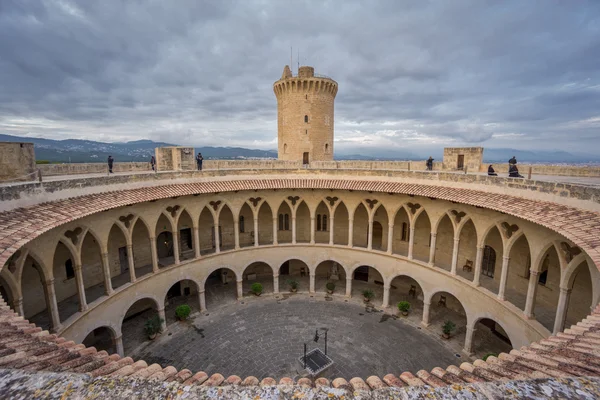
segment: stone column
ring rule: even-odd
[[[257,247],[259,246],[259,233],[258,216],[255,216],[253,221],[254,225],[254,246]]]
[[[151,256],[152,260],[152,265],[153,273],[157,273],[159,269],[158,264],[158,258],[156,242],[156,237],[150,237]]]
[[[237,294],[237,298],[238,300],[242,300],[243,296],[243,282],[242,280],[238,280],[237,282],[236,280]]]
[[[234,220],[234,245],[236,250],[240,248],[240,236],[239,238],[240,231],[239,224],[239,220]]]
[[[451,273],[452,275],[456,275],[457,271],[458,255],[460,238],[454,238],[453,254],[452,256]]]
[[[279,294],[279,274],[274,274],[273,278],[274,292],[275,294]]]
[[[429,259],[429,263],[428,261],[429,266],[433,267],[435,262],[436,243],[436,239],[437,235],[435,232],[431,232],[430,235],[431,239],[430,244]]]
[[[534,319],[535,317],[534,313],[537,288],[538,284],[538,278],[539,272],[534,270],[530,270],[530,275],[524,313],[526,318],[530,319]]]
[[[86,311],[88,308],[86,298],[83,278],[82,269],[82,265],[78,264],[75,264],[74,267],[75,276],[77,288],[79,299],[79,311],[82,312]]]
[[[127,250],[128,264],[129,268],[130,282],[132,283],[136,282],[136,278],[134,261],[133,254],[133,249],[131,244],[127,244]]]
[[[278,224],[277,226],[278,221],[277,217],[273,217],[273,243],[274,245],[278,245]]]
[[[312,293],[310,294],[315,293],[315,273],[311,272],[309,275],[310,285],[309,292]]]
[[[114,339],[114,343],[116,348],[116,351],[119,356],[124,357],[124,350],[122,338],[122,334]]]
[[[384,309],[389,307],[389,302],[390,288],[390,284],[385,284],[387,285],[384,285],[383,297],[382,306]]]
[[[474,273],[474,278],[473,282],[475,286],[480,286],[480,280],[482,265],[484,246],[477,246],[477,250],[476,257]]]
[[[172,234],[173,234],[173,248],[174,264],[176,264],[176,265],[180,263],[179,244],[179,233],[176,229]]]
[[[564,330],[565,326],[564,327],[568,306],[570,297],[571,289],[561,287],[559,297],[555,319],[553,331],[553,335]]]
[[[102,264],[104,279],[105,291],[106,296],[110,296],[113,292],[111,277],[109,257],[109,253],[107,252],[103,252],[101,256],[102,256]]]
[[[475,331],[475,329],[471,327],[467,327],[466,332],[464,349],[463,350],[466,354],[471,355],[473,354],[472,349],[472,342]]]
[[[55,333],[61,330],[62,326],[60,320],[56,296],[54,284],[54,280],[53,278],[41,283],[43,283],[44,291],[46,298],[46,302],[49,312],[51,320],[51,332]]]
[[[295,212],[294,215],[292,217],[292,244],[296,244],[296,221]]]
[[[352,287],[352,279],[351,277],[347,277],[346,280],[346,288],[345,295],[348,299],[349,298],[351,297]]]
[[[13,310],[20,316],[24,316],[23,302],[23,298],[21,296],[13,301],[12,306]]]
[[[349,222],[348,237],[348,247],[352,248],[353,246],[353,217],[351,218],[349,218]]]
[[[161,326],[160,331],[163,332],[167,331],[166,317],[164,308],[158,310],[158,315],[160,319]]]
[[[215,224],[213,228],[214,228],[215,246],[215,253],[220,253],[220,245],[219,228],[218,224]]]
[[[409,243],[408,254],[408,258],[412,260],[413,258],[414,241],[415,227],[411,225],[410,230]]]
[[[373,219],[371,218],[369,218],[367,245],[367,248],[368,250],[372,250],[373,232]]]
[[[205,295],[205,291],[203,290],[198,293],[199,298],[199,302],[200,312],[205,312],[206,310],[206,304]]]
[[[315,244],[315,218],[313,217],[311,217],[311,225],[310,223],[311,229],[310,240],[310,244]]]
[[[424,302],[423,305],[423,312],[421,324],[424,327],[428,327],[430,324],[429,320],[430,308],[430,302]]]
[[[329,245],[332,246],[334,245],[334,218],[332,217],[330,217],[329,222]]]
[[[195,258],[199,258],[201,257],[200,246],[199,232],[199,228],[200,227],[197,226],[193,227],[193,232],[194,238],[193,236],[194,244],[194,254]]]
[[[392,254],[393,246],[393,237],[394,229],[394,225],[393,223],[388,225],[388,233],[387,250],[387,254]]]
[[[509,266],[509,262],[510,258],[511,257],[503,256],[502,268],[501,273],[498,297],[499,300],[505,300],[505,292],[507,280]]]

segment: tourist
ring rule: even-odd
[[[516,164],[509,164],[509,177],[518,178],[525,178],[521,175],[520,175]]]
[[[109,154],[108,159],[108,163],[109,173],[113,173],[113,167],[114,159],[111,154],[110,156]]]
[[[514,155],[510,160],[509,158],[509,162],[508,160],[509,165],[516,165],[517,163],[516,157]]]
[[[433,165],[433,161],[435,160],[430,156],[428,160],[426,161],[427,169],[427,170],[432,171]]]
[[[155,166],[156,168],[156,161],[155,156],[151,156],[150,164],[151,164],[152,171],[154,171],[156,172]]]
[[[202,157],[201,153],[198,153],[197,158],[196,156],[197,166],[198,171],[201,171],[202,169],[203,155]]]
[[[489,165],[488,170],[488,176],[498,176],[494,169],[492,165]]]

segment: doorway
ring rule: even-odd
[[[354,273],[354,280],[358,280],[368,282],[369,272],[369,267],[367,266],[361,266],[357,268],[356,269]]]
[[[288,260],[281,265],[280,271],[280,275],[289,275],[290,264]]]
[[[128,260],[127,247],[120,247],[118,250],[119,254],[119,259],[121,275],[129,270]]]
[[[462,155],[458,155],[457,164],[457,168],[458,170],[462,170],[464,167],[464,155],[460,154]]]
[[[303,155],[303,165],[308,165],[309,163],[309,152],[304,152]]]
[[[482,263],[482,274],[491,278],[494,277],[496,257],[496,253],[494,249],[490,246],[485,245]]]
[[[185,251],[193,249],[191,228],[180,229],[180,243],[181,251]]]

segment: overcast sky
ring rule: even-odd
[[[293,73],[297,71],[297,53],[300,49],[300,65],[314,65],[316,72],[330,76],[339,83],[335,113],[336,152],[358,149],[415,149],[453,145],[552,149],[594,153],[600,146],[600,1],[519,0],[515,1],[452,0],[428,1],[373,0],[369,1],[236,0],[82,1],[0,0],[0,133],[61,139],[76,138],[106,141],[149,139],[189,145],[210,145],[276,149],[276,100],[271,87],[290,60],[290,46],[294,47]]]

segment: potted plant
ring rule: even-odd
[[[452,332],[455,330],[456,326],[453,322],[448,320],[448,321],[445,322],[442,327],[443,334],[443,338],[448,339],[450,338]]]
[[[335,287],[335,283],[331,282],[327,282],[326,285],[327,292],[328,294],[332,294],[334,291]]]
[[[263,285],[257,282],[252,284],[251,289],[252,293],[256,296],[260,296],[263,290]]]
[[[372,289],[366,289],[362,291],[363,298],[365,303],[371,302],[369,301],[374,298],[375,295]]]
[[[299,285],[299,282],[295,280],[291,279],[290,278],[287,282],[290,287],[290,291],[295,293],[295,291],[296,293]]]
[[[147,335],[150,340],[154,340],[158,334],[161,330],[161,326],[164,321],[164,320],[157,315],[155,315],[147,320],[144,326],[144,329]]]
[[[184,305],[180,305],[176,308],[175,312],[177,319],[181,321],[186,320],[189,316],[191,312],[191,308],[189,305],[183,304]]]
[[[411,304],[407,301],[400,301],[397,305],[397,306],[399,310],[402,314],[403,316],[407,316],[409,313],[410,308]]]

